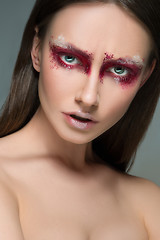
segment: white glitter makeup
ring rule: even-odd
[[[122,60],[121,58],[117,60],[118,63],[122,63],[125,64],[123,63],[129,64],[133,64],[133,63],[138,65],[142,68],[144,65],[144,60],[139,57],[141,56],[136,55],[132,57],[133,58],[127,57],[125,58],[125,62],[123,58]]]
[[[67,48],[65,40],[63,36],[64,35],[60,35],[59,37],[58,35],[58,38],[54,40],[53,39],[53,44],[59,47],[66,48],[67,50],[68,46]]]
[[[144,60],[139,57],[141,56],[136,55],[134,56],[133,57],[133,61],[134,61],[139,64],[143,65],[144,61]]]

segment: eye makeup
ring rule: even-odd
[[[64,48],[68,48],[67,47],[65,43],[65,40],[63,36],[64,35],[60,35],[59,37],[58,35],[58,38],[54,40],[53,40],[53,36],[50,38],[52,38],[54,45]]]
[[[58,44],[55,44],[55,40],[53,44],[52,44],[50,40],[49,44],[50,50],[51,63],[57,63],[58,66],[55,67],[57,67],[60,66],[68,70],[75,69],[79,70],[87,74],[89,74],[91,70],[92,54],[88,53],[87,51],[83,51],[78,49],[72,45],[70,44],[66,44],[58,42]]]
[[[76,69],[86,74],[90,74],[93,60],[93,54],[86,51],[83,51],[77,48],[72,44],[66,43],[63,36],[59,36],[55,41],[52,36],[49,43],[50,55],[50,62],[52,63],[51,68],[56,68],[61,67],[68,70]],[[114,59],[114,55],[106,52],[103,61],[102,65],[100,69],[99,78],[101,83],[105,82],[104,81],[105,77],[111,77],[117,83],[121,84],[121,86],[128,86],[134,83],[139,77],[141,72],[144,65],[144,61],[138,56],[122,58]]]
[[[103,79],[108,76],[113,78],[117,83],[119,83],[124,86],[127,85],[133,84],[138,78],[140,74],[143,67],[143,65],[140,60],[140,62],[134,60],[134,58],[130,58],[129,57],[125,58],[120,58],[116,60],[114,59],[108,60],[105,58],[103,62],[103,65],[101,66],[100,75],[101,82],[103,82]]]
[[[114,55],[112,54],[110,54],[106,52],[105,55],[104,62],[106,60],[110,60],[114,58]]]

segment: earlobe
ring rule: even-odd
[[[33,40],[33,43],[31,52],[31,56],[34,69],[38,72],[40,72],[40,41],[37,35],[36,34]]]
[[[156,65],[156,59],[154,59],[149,69],[143,78],[142,82],[141,83],[140,88],[145,84],[151,75],[154,70],[154,69]]]

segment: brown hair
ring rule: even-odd
[[[33,39],[35,35],[35,27],[37,26],[39,30],[38,34],[42,42],[51,19],[56,12],[69,5],[74,3],[99,2],[113,2],[134,14],[139,19],[141,23],[150,33],[154,44],[154,48],[151,54],[149,64],[150,66],[155,57],[157,61],[154,71],[144,86],[139,91],[130,106],[128,110],[121,120],[110,129],[93,141],[93,149],[102,160],[103,164],[108,164],[120,171],[125,172],[131,167],[136,150],[138,145],[142,139],[152,118],[158,99],[160,91],[160,70],[159,66],[160,50],[160,1],[158,0],[105,0],[101,1],[89,0],[53,0],[37,0],[25,28],[20,50],[14,71],[9,95],[1,111],[0,124],[0,137],[3,137],[17,131],[26,125],[34,115],[40,104],[38,94],[38,81],[39,75],[33,68],[30,54],[32,47]]]

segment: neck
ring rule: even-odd
[[[54,129],[50,124],[45,118],[44,114],[42,113],[41,109],[38,109],[38,110],[31,120],[26,126],[24,129],[26,132],[28,138],[31,138],[31,142],[33,143],[32,149],[33,147],[36,155],[36,150],[38,155],[43,156],[55,158],[60,160],[64,164],[68,167],[73,168],[78,170],[83,169],[87,165],[87,161],[92,158],[92,152],[91,143],[81,144],[76,144],[69,142],[66,141],[59,136]]]

